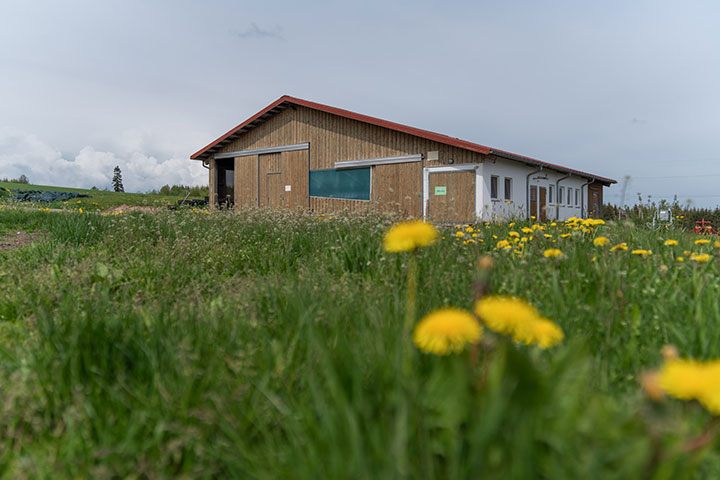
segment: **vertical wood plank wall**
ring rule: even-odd
[[[235,179],[234,183],[235,187],[235,204],[239,207],[243,208],[250,207],[257,207],[258,203],[257,178],[258,174],[257,165],[257,155],[236,157],[234,175]],[[249,181],[254,178],[256,181]]]
[[[236,205],[252,206],[254,197],[259,197],[259,206],[267,206],[267,174],[274,165],[281,174],[283,185],[291,185],[291,192],[283,191],[284,205],[290,208],[308,208],[315,213],[326,213],[346,209],[354,212],[375,209],[391,210],[406,216],[422,217],[422,167],[444,165],[482,162],[483,155],[403,133],[299,106],[286,109],[244,134],[223,148],[220,152],[228,152],[310,142],[310,170],[331,169],[336,161],[365,159],[416,154],[426,155],[430,151],[439,151],[438,161],[374,166],[372,173],[371,202],[339,199],[308,198],[308,151],[282,152],[271,166],[268,155],[260,155],[260,177],[251,157],[240,157],[235,160]],[[211,179],[211,193],[215,182]]]

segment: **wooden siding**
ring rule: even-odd
[[[267,154],[259,155],[259,175],[256,181],[258,181],[259,201],[259,207],[279,206],[280,200],[279,196],[280,194],[270,187],[275,186],[275,183],[280,181],[281,165],[281,153],[273,153]],[[278,198],[270,197],[271,194],[278,195]],[[278,178],[270,178],[276,176]]]
[[[422,217],[422,166],[448,165],[451,159],[454,164],[483,162],[483,155],[403,133],[303,107],[296,106],[284,110],[236,139],[222,149],[222,153],[309,142],[310,150],[260,155],[260,171],[252,164],[256,156],[236,158],[235,182],[236,204],[240,206],[253,205],[252,200],[256,197],[255,204],[261,207],[276,204],[292,209],[301,208],[320,213],[328,213],[341,210],[355,211],[373,209],[393,211],[405,216]],[[429,151],[438,151],[438,161],[373,166],[372,172],[371,202],[351,200],[308,198],[308,161],[311,170],[332,169],[336,161],[365,159],[417,154],[427,156]],[[283,190],[279,193],[273,190],[279,180]],[[268,177],[272,172],[281,172],[278,179]],[[284,191],[285,185],[291,185],[291,192]],[[272,201],[269,195],[280,196]],[[215,183],[211,177],[211,190]]]
[[[235,157],[235,169],[234,173],[235,177],[235,204],[239,207],[258,207],[257,177],[258,173],[257,166],[257,155],[251,156]]]
[[[296,151],[282,152],[281,162],[282,172],[283,190],[286,185],[290,187],[290,191],[283,191],[284,199],[284,206],[294,210],[298,209],[307,210],[308,206],[309,184],[308,161],[308,150]]]
[[[428,216],[431,220],[439,222],[455,222],[470,223],[476,221],[475,208],[475,171],[459,171],[457,172],[438,172],[429,174]],[[435,195],[435,190],[437,186],[445,188],[445,195]]]
[[[356,200],[338,199],[318,197],[310,197],[310,212],[315,213],[328,213],[341,212],[362,213],[366,213],[374,210],[374,204],[368,201]]]
[[[378,209],[396,212],[408,217],[422,217],[422,167],[420,162],[399,164],[381,165],[374,166],[372,171],[373,185],[371,195]]]

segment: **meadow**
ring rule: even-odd
[[[677,399],[639,380],[674,356],[673,345],[680,357],[709,360],[720,357],[720,283],[718,279],[718,244],[679,230],[648,230],[623,221],[588,226],[578,222],[536,225],[526,223],[441,226],[436,243],[410,252],[388,252],[382,238],[397,220],[389,216],[319,216],[256,210],[229,212],[186,209],[115,214],[51,212],[8,204],[0,207],[0,232],[40,232],[40,240],[18,248],[0,249],[0,474],[5,478],[651,478],[720,478],[720,452],[715,437],[718,422],[703,402]],[[550,346],[527,345],[484,325],[482,338],[454,352],[425,353],[412,339],[418,321],[431,312],[451,306],[471,313],[475,300],[492,294],[517,296],[563,330],[563,339]]]

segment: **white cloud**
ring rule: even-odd
[[[74,158],[68,159],[57,149],[45,143],[36,136],[16,129],[0,128],[0,177],[17,178],[24,173],[34,184],[87,188],[94,186],[101,188],[110,188],[114,166],[119,166],[122,172],[124,188],[129,192],[142,192],[158,189],[165,184],[206,185],[208,180],[207,170],[198,162],[168,154],[164,159],[142,152],[147,143],[140,134],[127,136],[119,147],[117,152],[100,151],[91,146],[84,146]]]

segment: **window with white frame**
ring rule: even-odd
[[[558,192],[558,204],[561,205],[563,204],[564,196],[564,187],[559,187]]]
[[[498,177],[496,176],[491,176],[490,181],[490,193],[491,199],[498,199]]]
[[[508,201],[512,200],[512,178],[508,177],[504,177],[504,198],[507,202]]]
[[[577,208],[580,204],[579,199],[580,190],[579,189],[575,189],[575,205]]]
[[[552,204],[554,200],[553,201],[554,195],[554,186],[552,185],[549,186],[548,203],[551,204]]]
[[[571,200],[572,200],[571,196],[572,192],[572,188],[568,187],[567,192],[567,205],[570,206],[572,205]]]

